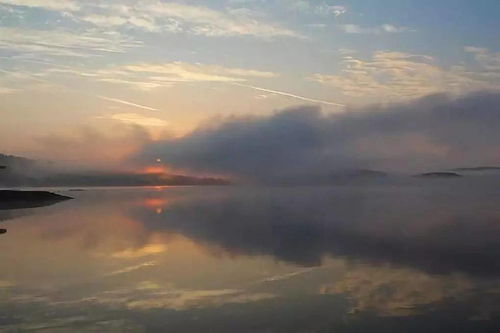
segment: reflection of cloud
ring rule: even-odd
[[[128,273],[147,267],[155,266],[156,264],[157,263],[153,261],[149,261],[143,263],[131,266],[126,267],[106,274],[106,276],[111,276],[123,274]]]
[[[306,268],[308,269],[303,269],[289,273],[282,274],[268,277],[258,282],[271,282],[289,279],[300,275],[308,273],[315,269],[316,268]]]
[[[381,315],[406,316],[425,311],[425,306],[444,301],[451,297],[461,297],[472,291],[473,285],[470,280],[457,276],[444,277],[428,275],[414,270],[396,269],[381,267],[360,266],[359,268],[352,267],[346,273],[341,280],[329,284],[325,284],[320,287],[321,294],[346,294],[354,303],[354,311],[366,311],[374,310]]]
[[[163,309],[186,310],[192,308],[199,308],[215,306],[219,306],[224,304],[253,302],[266,299],[274,298],[274,295],[266,293],[247,293],[243,291],[230,289],[214,290],[177,290],[173,290],[157,291],[148,295],[148,296],[138,300],[132,300],[126,303],[129,309],[143,310],[158,309]]]
[[[219,247],[235,254],[258,255],[271,255],[279,259],[307,266],[318,266],[324,256],[335,256],[377,264],[386,262],[434,273],[464,272],[473,275],[500,275],[500,267],[497,260],[500,250],[496,237],[498,216],[487,209],[497,199],[480,193],[491,193],[464,183],[463,187],[442,189],[444,194],[433,194],[433,188],[410,187],[391,193],[391,189],[363,188],[346,191],[329,188],[310,189],[304,188],[291,189],[285,188],[256,193],[248,188],[245,193],[234,190],[223,196],[217,191],[210,193],[204,192],[206,197],[198,197],[171,204],[167,213],[158,214],[148,209],[137,209],[134,214],[150,231],[167,230],[209,245]],[[448,191],[455,193],[465,191],[459,196],[448,196]]]
[[[164,244],[150,244],[138,249],[128,249],[112,254],[112,257],[117,258],[121,258],[126,259],[137,258],[152,255],[161,253],[167,251],[167,246]]]
[[[8,288],[12,287],[16,285],[16,283],[9,281],[0,280],[0,288]]]

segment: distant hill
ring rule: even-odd
[[[428,173],[423,173],[418,175],[419,177],[434,178],[454,178],[463,177],[459,174],[454,172],[430,172]]]
[[[199,177],[186,175],[170,174],[152,174],[115,171],[80,170],[70,171],[60,171],[60,168],[56,168],[54,162],[39,161],[16,156],[12,156],[0,154],[0,165],[4,166],[0,171],[0,186],[9,187],[39,187],[62,186],[151,186],[170,185],[174,186],[191,185],[226,185],[230,183],[229,181],[221,178],[209,177]]]
[[[476,167],[466,167],[451,169],[451,171],[467,171],[471,172],[476,171],[500,171],[500,167],[498,166],[480,166]]]
[[[378,170],[364,169],[348,169],[350,170],[345,170],[339,171],[332,173],[332,177],[335,178],[350,178],[360,179],[375,178],[386,177],[389,175],[385,172],[379,171]]]
[[[34,160],[22,157],[10,155],[0,154],[0,169],[10,168],[27,167],[31,167],[35,165],[36,161]]]
[[[230,183],[226,180],[217,178],[178,175],[148,174],[117,172],[84,172],[76,173],[58,173],[40,178],[30,178],[29,182],[34,186],[70,186],[74,187],[87,186],[150,186],[169,185],[173,186],[192,185],[226,185]]]

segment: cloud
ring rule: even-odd
[[[257,38],[266,39],[281,37],[303,38],[300,34],[273,23],[263,22],[260,14],[249,10],[243,11],[226,9],[216,10],[208,7],[191,5],[181,2],[172,2],[141,0],[132,2],[128,1],[101,1],[43,0],[0,0],[0,4],[30,8],[36,8],[59,12],[66,17],[70,17],[74,21],[101,28],[132,28],[150,32],[185,33],[210,37],[250,36]]]
[[[409,31],[411,30],[407,27],[397,26],[389,24],[384,24],[380,27],[386,32],[395,33]]]
[[[325,74],[319,73],[312,75],[309,79],[334,88],[344,95],[350,97],[355,97],[380,101],[409,99],[434,93],[447,92],[460,93],[483,89],[494,89],[500,87],[500,78],[496,82],[490,77],[486,77],[484,72],[472,71],[463,66],[453,66],[447,69],[436,66],[432,57],[421,55],[415,55],[399,52],[379,51],[374,53],[370,60],[364,60],[349,54],[343,56],[342,63],[344,67],[339,74]]]
[[[431,168],[446,168],[464,165],[500,164],[498,129],[500,125],[500,93],[474,93],[457,99],[442,95],[434,95],[403,104],[394,104],[386,106],[370,106],[341,113],[325,114],[315,107],[298,107],[276,112],[267,116],[231,117],[219,123],[208,124],[181,138],[147,144],[136,158],[147,163],[159,157],[173,167],[190,170],[232,175],[246,179],[262,181],[301,181],[308,182],[323,181],[339,170],[358,168],[378,168],[414,172]]]
[[[148,81],[148,82],[136,80],[119,79],[119,78],[104,77],[97,79],[101,82],[124,85],[129,86],[133,88],[138,90],[147,91],[155,89],[161,87],[167,87],[172,85],[168,82],[154,82]],[[157,110],[153,108],[140,106],[142,108],[150,110]],[[130,104],[125,102],[121,100],[118,102],[124,104]],[[113,100],[117,102],[119,100],[113,99]],[[82,75],[81,73],[77,75]]]
[[[273,72],[239,68],[227,67],[216,65],[202,64],[198,63],[194,64],[176,61],[168,63],[142,63],[130,64],[104,69],[93,71],[82,72],[69,70],[59,70],[56,72],[73,74],[95,78],[100,81],[104,82],[127,85],[142,90],[148,90],[160,87],[170,86],[177,83],[194,82],[218,82],[227,83],[244,82],[251,78],[273,78],[279,75]]]
[[[500,52],[491,52],[489,49],[470,46],[468,46],[463,49],[468,53],[472,54],[477,63],[481,66],[482,73],[479,74],[485,75],[499,79],[500,79]]]
[[[68,0],[57,1],[53,0],[0,0],[0,4],[28,7],[62,12],[74,20],[102,28],[122,27],[133,28],[150,32],[186,33],[211,37],[234,36],[252,36],[258,38],[268,39],[276,37],[285,37],[302,38],[299,34],[291,30],[272,23],[263,22],[260,17],[251,11],[217,10],[206,7],[190,5],[180,2],[146,1],[136,1],[132,3],[125,1],[105,1],[79,2]]]
[[[345,25],[340,25],[340,27],[344,32],[353,34],[368,33],[372,33],[376,30],[374,30],[370,28],[363,28],[357,25],[353,24],[343,24]]]
[[[140,114],[134,113],[118,113],[107,116],[102,116],[98,118],[103,119],[109,119],[118,121],[127,124],[136,125],[144,127],[164,127],[169,123],[164,120],[157,118],[144,116]]]
[[[62,11],[77,11],[82,7],[76,1],[68,0],[0,0],[0,4],[25,7],[39,8],[47,10]]]
[[[140,46],[141,44],[123,36],[117,33],[96,33],[86,32],[78,34],[62,30],[38,30],[22,28],[12,28],[0,27],[0,48],[12,52],[26,54],[42,54],[56,56],[85,57],[99,55],[105,53],[124,53],[127,49]]]
[[[277,76],[275,73],[262,71],[236,68],[232,68],[215,65],[195,64],[191,64],[183,62],[173,62],[162,64],[150,64],[146,63],[131,65],[127,65],[116,69],[131,73],[148,73],[162,76],[162,80],[169,81],[179,81],[183,82],[198,81],[220,81],[224,82],[243,81],[242,77],[250,77],[271,78]]]
[[[323,1],[313,2],[302,0],[293,0],[288,2],[288,7],[295,11],[308,14],[314,14],[320,16],[332,16],[337,17],[346,13],[348,7],[340,5],[331,5]]]
[[[9,94],[14,93],[18,91],[17,89],[14,89],[6,87],[1,87],[0,85],[0,95],[5,94]]]
[[[173,24],[180,26],[179,30],[197,35],[202,35],[212,37],[247,35],[262,38],[269,38],[282,36],[289,37],[300,37],[297,33],[282,27],[263,22],[255,18],[248,17],[247,12],[243,15],[233,12],[218,11],[205,7],[194,6],[177,3],[155,2],[143,2],[133,8],[138,12],[142,13],[147,17],[151,17],[158,21],[167,20],[167,23]]]
[[[407,27],[397,26],[389,24],[384,24],[380,26],[376,27],[362,27],[358,25],[354,24],[345,24],[339,26],[341,30],[346,33],[353,34],[370,34],[391,33],[398,33],[410,31],[414,31]]]

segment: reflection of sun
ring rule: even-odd
[[[163,213],[164,208],[168,203],[167,199],[161,198],[147,198],[142,201],[141,204],[142,205],[146,207],[150,208],[156,212],[156,214],[160,214]]]
[[[142,201],[142,205],[149,208],[153,208],[157,209],[162,208],[168,204],[167,200],[163,198],[147,198]]]

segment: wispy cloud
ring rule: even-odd
[[[107,118],[113,120],[119,121],[128,124],[137,125],[145,127],[163,127],[169,124],[165,120],[153,117],[150,117],[135,113],[117,113],[104,117],[98,117],[101,118]]]
[[[346,13],[347,11],[347,7],[342,5],[331,5],[324,1],[318,1],[294,0],[287,0],[286,2],[289,8],[295,11],[308,14],[313,14],[321,16],[332,16],[337,17]]]
[[[391,24],[384,24],[380,26],[374,27],[364,27],[354,24],[344,24],[339,26],[339,28],[346,33],[353,34],[369,34],[392,33],[397,33],[415,31],[407,27],[393,25]]]
[[[1,87],[0,85],[0,95],[5,94],[9,94],[19,91],[16,89],[14,89],[6,87]]]
[[[131,3],[126,1],[106,1],[80,2],[69,0],[0,0],[0,4],[36,8],[64,12],[75,20],[102,28],[123,27],[129,27],[151,32],[186,33],[211,37],[250,36],[266,39],[277,37],[286,37],[301,38],[300,34],[277,24],[263,21],[261,17],[250,12],[232,11],[228,9],[216,10],[208,7],[191,5],[181,2],[146,1],[142,0]]]
[[[53,69],[43,72],[35,73],[13,72],[0,69],[0,73],[4,73],[4,77],[0,77],[0,82],[4,81],[19,85],[19,83],[33,81],[52,88],[52,89],[56,88],[62,91],[68,91],[75,92],[80,94],[114,103],[130,106],[150,111],[158,111],[159,109],[125,100],[86,92],[81,90],[72,88],[47,79],[44,77],[48,74],[56,72],[57,73],[68,73],[91,77],[96,75],[91,73],[79,72],[78,70],[66,69]],[[26,84],[24,83],[22,88],[26,88]],[[9,89],[8,93],[14,92]],[[21,90],[21,88],[14,90]]]
[[[482,71],[487,73],[488,75],[493,76],[500,78],[500,52],[493,52],[486,48],[483,48],[471,46],[466,46],[464,49],[466,52],[472,54],[474,58],[481,67]]]
[[[85,32],[79,34],[61,30],[39,30],[20,28],[12,28],[0,27],[0,48],[8,51],[25,54],[44,54],[54,56],[61,56],[82,57],[93,56],[105,53],[123,53],[127,49],[142,45],[117,33],[101,33]]]
[[[191,64],[183,62],[173,62],[162,64],[152,64],[144,63],[128,65],[117,68],[118,71],[124,71],[130,73],[148,73],[162,76],[162,80],[167,81],[217,81],[227,82],[236,81],[244,81],[243,77],[252,77],[269,78],[277,76],[275,73],[250,69],[232,68],[215,65],[197,64]]]
[[[76,11],[81,8],[80,4],[76,1],[70,0],[0,0],[0,4],[18,6],[27,7],[40,8],[48,10],[63,11]]]
[[[489,89],[500,88],[500,79],[496,83],[491,80],[487,80],[476,73],[460,66],[455,66],[448,69],[442,68],[436,65],[433,58],[423,55],[415,55],[398,52],[379,51],[374,53],[372,59],[366,60],[350,55],[344,55],[342,62],[344,68],[337,74],[328,74],[318,73],[309,77],[310,80],[318,82],[334,88],[345,96],[362,98],[366,100],[374,100],[383,101],[413,98],[437,92],[451,92],[458,93],[482,89]]]
[[[256,17],[249,17],[247,12],[244,16],[237,12],[223,11],[217,11],[207,7],[195,6],[171,2],[156,2],[143,2],[134,7],[134,11],[144,17],[151,18],[159,24],[166,20],[170,31],[173,23],[180,31],[201,35],[214,37],[221,36],[239,36],[244,35],[265,38],[269,38],[282,36],[289,37],[300,37],[297,33],[274,24],[264,22]]]
[[[103,69],[83,72],[78,70],[64,69],[56,70],[57,73],[66,74],[70,74],[93,78],[98,81],[116,84],[126,85],[141,90],[149,90],[161,87],[166,87],[181,83],[194,82],[244,82],[251,78],[273,78],[279,75],[273,72],[250,69],[239,68],[197,63],[193,64],[184,62],[170,62],[168,63],[139,63],[129,64]]]

